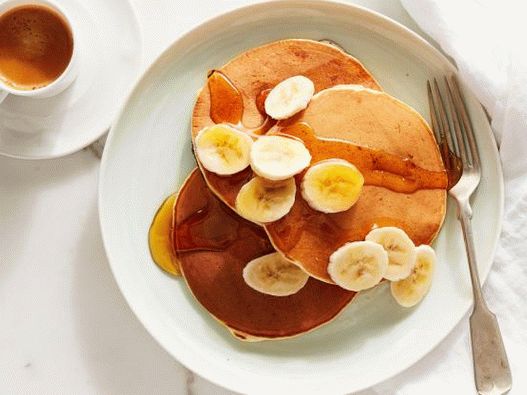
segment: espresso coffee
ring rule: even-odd
[[[15,7],[0,15],[0,79],[6,84],[18,90],[31,90],[45,87],[57,79],[65,70],[70,62],[73,52],[73,36],[69,25],[59,13],[48,7],[34,4]]]

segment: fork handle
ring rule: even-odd
[[[483,297],[479,280],[471,222],[472,211],[469,204],[462,205],[458,201],[458,217],[461,224],[467,253],[474,298],[474,307],[470,319],[470,330],[476,388],[479,394],[505,394],[510,390],[512,383],[512,378],[507,356],[496,317],[488,308]]]

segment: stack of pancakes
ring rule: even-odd
[[[172,235],[178,266],[192,293],[205,309],[239,338],[246,340],[278,339],[298,335],[330,322],[357,294],[335,286],[327,272],[328,257],[345,242],[362,239],[375,226],[396,226],[403,229],[416,244],[429,244],[436,236],[444,219],[446,204],[446,189],[421,189],[411,193],[396,192],[381,186],[365,185],[357,203],[349,210],[333,214],[326,214],[312,210],[301,197],[298,187],[295,203],[289,214],[277,221],[262,225],[249,222],[236,214],[234,201],[240,187],[252,177],[251,168],[231,177],[219,176],[199,166],[189,177],[179,192],[174,208],[173,229],[181,233]],[[309,40],[283,40],[252,49],[241,54],[219,69],[240,92],[243,100],[242,126],[245,130],[258,127],[267,121],[258,104],[258,95],[289,77],[303,75],[313,81],[316,93],[306,109],[293,117],[295,122],[306,122],[319,137],[340,139],[412,160],[418,167],[433,171],[444,171],[437,144],[426,121],[410,107],[385,93],[373,77],[359,61],[334,46]],[[249,261],[277,250],[311,276],[306,285],[295,295],[280,297],[263,294],[247,286],[242,276],[243,268]],[[215,124],[211,115],[211,93],[206,82],[199,94],[192,116],[192,141],[201,129]],[[318,152],[311,152],[314,159]]]

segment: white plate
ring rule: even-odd
[[[142,63],[142,41],[139,26],[131,4],[126,0],[56,0],[68,14],[75,28],[79,67],[77,78],[70,87],[57,96],[46,99],[32,99],[10,95],[0,105],[0,154],[13,157],[29,159],[43,159],[63,156],[81,149],[95,141],[107,131],[117,112],[130,90],[140,70]]]
[[[183,281],[166,276],[152,264],[147,245],[147,232],[153,215],[165,196],[175,191],[195,163],[191,151],[189,124],[196,91],[204,84],[207,70],[218,67],[241,51],[260,44],[283,38],[333,39],[359,58],[375,76],[386,91],[410,104],[428,119],[425,79],[455,70],[444,56],[412,32],[391,20],[362,8],[336,3],[313,1],[277,1],[271,5],[259,4],[239,9],[208,21],[176,41],[150,68],[136,87],[110,133],[101,167],[99,204],[101,225],[106,249],[116,280],[134,312],[152,335],[164,348],[185,365],[207,379],[233,390],[252,394],[287,393],[321,394],[353,392],[373,385],[402,371],[434,348],[462,318],[472,303],[468,272],[460,230],[453,208],[449,207],[446,222],[436,243],[439,260],[435,281],[428,297],[415,309],[405,309],[396,305],[385,286],[364,293],[332,323],[314,332],[296,339],[252,344],[237,341],[215,322],[191,296]],[[474,229],[481,275],[484,279],[489,272],[500,228],[503,198],[501,172],[494,140],[482,109],[467,91],[469,107],[474,122],[482,157],[483,179],[474,202]]]

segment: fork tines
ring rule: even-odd
[[[435,78],[432,83],[427,80],[427,87],[432,125],[440,149],[444,164],[449,174],[449,186],[452,187],[458,180],[461,175],[461,172],[470,169],[479,172],[480,166],[479,155],[471,121],[456,77],[452,75],[448,77],[444,77],[444,82],[446,95],[442,95],[439,84]],[[450,177],[454,177],[455,173],[459,173],[455,180],[451,180]]]

